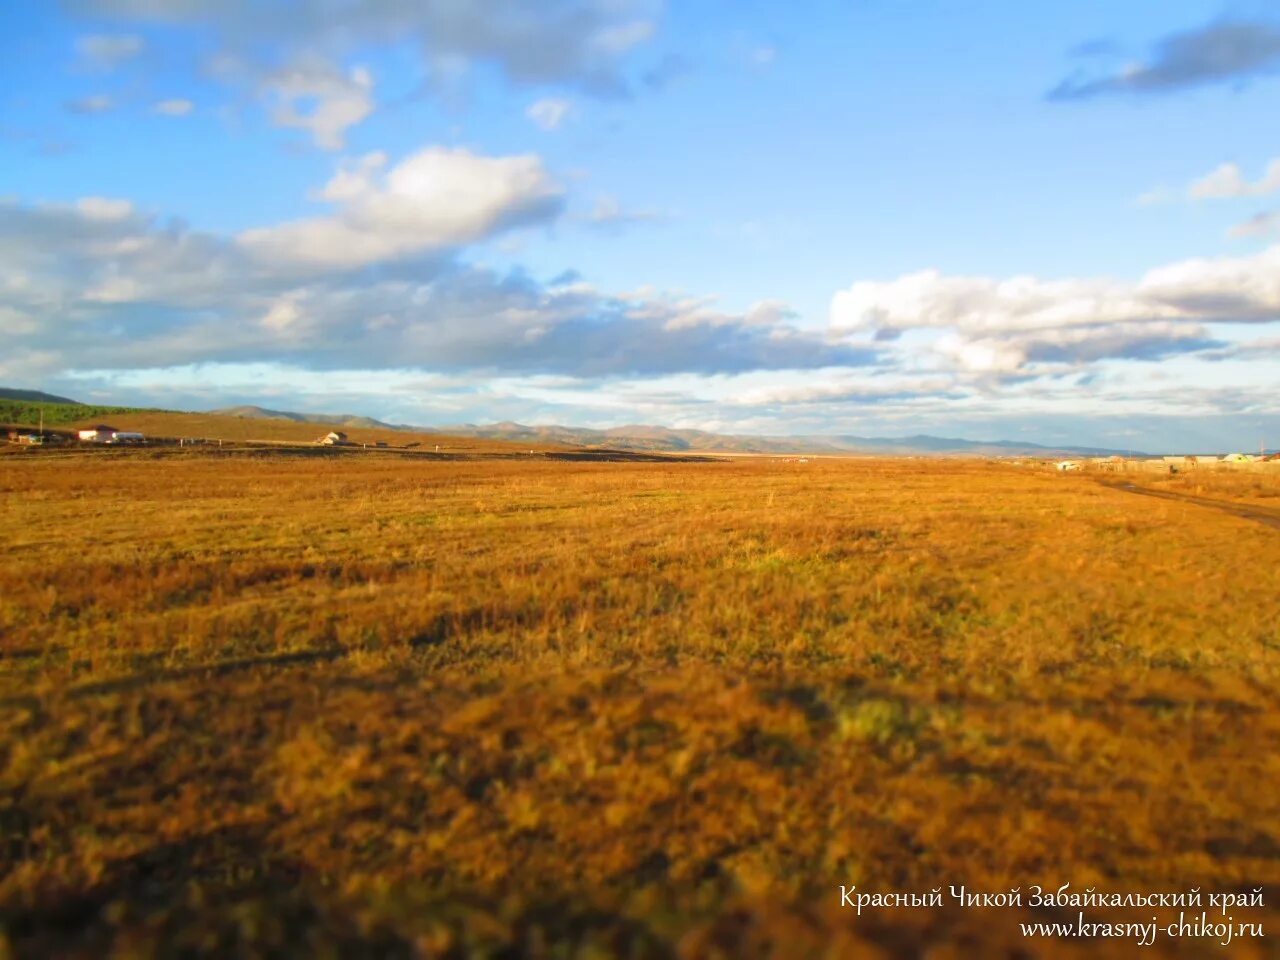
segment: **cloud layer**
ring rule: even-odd
[[[1049,93],[1050,100],[1082,99],[1111,94],[1153,94],[1224,82],[1236,82],[1275,72],[1280,66],[1280,27],[1269,21],[1218,21],[1193,30],[1172,34],[1159,42],[1145,61],[1127,65],[1121,70],[1100,75],[1080,74],[1063,81]]]
[[[255,51],[268,43],[295,54],[337,58],[366,46],[412,40],[419,47],[426,69],[435,76],[448,77],[482,64],[494,67],[510,82],[522,85],[560,85],[602,95],[618,94],[627,88],[619,67],[622,58],[654,34],[662,6],[655,0],[542,0],[535,4],[514,0],[366,0],[357,4],[338,0],[296,0],[287,4],[267,4],[254,0],[64,0],[64,6],[98,21],[178,27],[198,27],[216,30],[223,48],[242,60],[251,60]]]
[[[607,295],[572,277],[544,284],[518,272],[505,273],[466,265],[459,258],[460,247],[516,226],[553,220],[563,205],[560,190],[535,156],[491,157],[431,147],[392,165],[379,153],[345,164],[322,190],[332,214],[223,237],[154,219],[121,200],[89,197],[71,205],[0,204],[0,326],[9,347],[3,370],[154,369],[192,363],[279,362],[303,368],[471,370],[606,377],[850,366],[875,362],[875,352],[795,327],[789,309],[767,302],[741,314],[719,311],[711,301],[668,296],[654,291]]]
[[[944,331],[936,348],[963,369],[1011,375],[1037,364],[1081,364],[1108,358],[1152,359],[1221,345],[1208,328],[1218,323],[1262,323],[1280,320],[1280,245],[1250,257],[1185,260],[1150,271],[1135,283],[1089,279],[1046,281],[1034,278],[947,277],[933,270],[910,274],[889,282],[858,282],[833,296],[830,321],[835,329],[863,333],[891,342],[912,329]]]

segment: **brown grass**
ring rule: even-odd
[[[1257,505],[1280,511],[1280,463],[1269,462],[1239,467],[1226,467],[1215,469],[1190,469],[1165,477],[1160,477],[1151,485],[1157,488],[1188,494],[1225,499],[1237,502]]]
[[[683,463],[409,462],[390,454],[327,458],[31,455],[0,461],[0,872],[0,955],[167,955],[185,951],[567,956],[916,955],[930,944],[959,944],[960,954],[1133,955],[1134,944],[1023,941],[1016,921],[1055,911],[840,910],[838,885],[885,891],[1091,886],[1116,891],[1251,889],[1280,879],[1280,536],[1259,522],[1063,477],[974,462],[832,460]],[[1161,942],[1147,954],[1202,955],[1205,942]],[[1237,919],[1277,919],[1272,907]]]

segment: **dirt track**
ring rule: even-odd
[[[1098,481],[1106,487],[1131,493],[1187,503],[1218,510],[1241,518],[1256,521],[1280,530],[1280,513],[1260,507],[1169,491],[1156,490],[1125,481],[1104,481]]]

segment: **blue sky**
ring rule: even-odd
[[[1280,446],[1280,137],[1280,2],[815,2],[799,8],[763,2],[348,0],[9,0],[0,22],[0,382],[99,399],[195,408],[248,402],[428,424],[509,420],[595,425],[647,422],[749,433],[940,434],[1163,449]]]

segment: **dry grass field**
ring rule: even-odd
[[[1048,956],[1135,956],[1134,940],[1026,939],[1020,921],[1077,919],[1071,908],[959,909],[947,888],[1136,891],[1265,891],[1266,906],[1234,913],[1266,927],[1266,939],[1161,939],[1142,956],[1272,956],[1280,928],[1280,530],[1206,505],[1144,496],[1076,477],[973,461],[859,460],[572,463],[533,458],[438,462],[385,453],[308,457],[248,451],[120,451],[105,457],[47,450],[0,457],[0,957],[226,955],[661,957]],[[842,907],[840,884],[881,892],[943,892],[941,909]],[[1198,477],[1198,496],[1274,504],[1280,477],[1249,477],[1245,492]],[[1085,910],[1094,919],[1146,921],[1168,909]]]
[[[1280,464],[1272,462],[1240,468],[1188,470],[1160,478],[1152,484],[1153,488],[1186,495],[1211,497],[1264,507],[1280,513]]]

